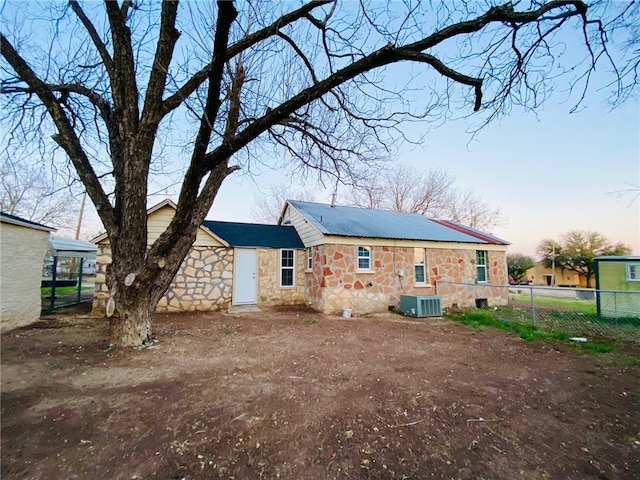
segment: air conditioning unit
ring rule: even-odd
[[[437,317],[442,316],[442,311],[441,296],[413,295],[404,295],[400,297],[400,311],[405,315],[419,317]]]

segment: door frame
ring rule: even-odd
[[[255,248],[234,248],[233,284],[232,303],[234,305],[253,305],[257,304],[258,288],[258,250]],[[253,252],[254,258],[253,273],[252,271],[253,279],[240,279],[238,276],[238,251],[249,252]],[[237,301],[237,294],[238,290],[237,286],[242,283],[253,283],[253,299],[251,300]]]

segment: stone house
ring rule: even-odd
[[[293,201],[288,200],[277,225],[267,225],[204,220],[193,247],[156,310],[163,312],[220,310],[238,305],[265,306],[304,304],[324,313],[339,313],[346,308],[357,314],[387,310],[398,305],[401,295],[442,295],[444,305],[474,306],[478,285],[490,305],[501,305],[507,302],[506,241],[454,222],[429,220],[421,215]],[[93,313],[102,314],[109,294],[105,282],[106,265],[111,261],[108,238],[104,235],[93,240],[98,244],[96,285]],[[175,211],[175,204],[167,200],[149,210],[148,221],[149,245],[153,242],[167,226]]]
[[[382,311],[398,305],[401,295],[441,295],[444,308],[456,304],[461,307],[475,306],[478,295],[486,299],[488,305],[505,305],[508,300],[506,256],[508,242],[455,222],[430,220],[422,215],[288,200],[283,209],[278,224],[294,226],[306,248],[305,301],[316,310],[328,313],[337,313],[348,307],[355,313]]]
[[[40,317],[41,309],[41,295],[40,290],[43,272],[43,263],[49,247],[49,234],[56,229],[44,225],[26,220],[16,216],[0,212],[0,290],[2,294],[0,298],[0,324],[3,331],[26,325],[35,321]]]
[[[229,222],[205,221],[201,227],[190,253],[184,261],[164,297],[159,301],[156,312],[205,311],[227,309],[234,305],[267,306],[304,304],[304,286],[297,280],[304,275],[304,247],[293,227]],[[94,315],[104,315],[109,292],[106,283],[106,267],[111,261],[111,253],[107,235],[102,235],[94,239],[98,247],[93,311]],[[152,244],[165,229],[175,213],[176,205],[168,199],[148,210],[148,244]]]

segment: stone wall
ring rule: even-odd
[[[304,304],[305,298],[305,287],[304,276],[305,274],[306,250],[295,250],[295,267],[294,287],[280,287],[280,249],[259,249],[258,284],[258,305],[263,306],[294,305]]]
[[[488,281],[484,283],[476,283],[475,250],[466,250],[462,263],[463,269],[457,270],[450,265],[447,269],[447,256],[443,256],[446,265],[438,267],[438,294],[443,298],[443,307],[449,307],[456,305],[461,308],[476,307],[476,299],[487,299],[488,306],[499,306],[508,304],[508,273],[506,263],[506,251],[488,251],[487,258],[487,269]],[[459,276],[451,273],[459,273]]]
[[[157,312],[203,311],[216,310],[228,308],[231,303],[233,280],[233,250],[225,247],[193,247],[184,261],[166,293],[160,300],[156,309]],[[97,251],[96,264],[97,270],[92,314],[97,315],[104,315],[106,302],[109,296],[109,291],[106,284],[106,267],[111,261],[111,250],[109,244],[100,244]]]
[[[49,232],[2,222],[0,226],[0,288],[2,293],[0,306],[1,330],[3,331],[27,325],[39,319],[41,311],[41,296],[40,291],[44,260],[49,244]]]
[[[414,250],[410,247],[377,246],[371,248],[371,257],[372,267],[370,271],[357,271],[357,246],[327,244],[314,247],[314,260],[313,271],[306,274],[305,284],[306,290],[306,303],[317,310],[327,313],[340,313],[345,307],[357,314],[387,310],[391,306],[398,306],[401,295],[436,295],[436,282],[451,282],[475,284],[476,276],[475,259],[477,250],[449,249],[427,249],[427,283],[415,285]],[[507,285],[505,253],[489,251],[488,256],[488,267],[489,283]],[[494,289],[488,293],[492,298],[493,304],[500,304],[506,300],[501,289]],[[462,298],[443,298],[443,305],[449,307],[451,303],[462,302]],[[475,303],[475,297],[465,298],[464,304]]]

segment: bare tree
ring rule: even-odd
[[[315,195],[309,190],[305,190],[300,188],[295,189],[285,184],[270,187],[267,192],[258,196],[254,197],[255,205],[252,210],[252,216],[256,221],[268,224],[276,224],[279,218],[286,200],[290,199],[311,202],[315,201]]]
[[[455,178],[443,170],[423,171],[401,163],[397,163],[378,172],[351,190],[350,203],[365,208],[385,209],[420,214],[428,217],[454,220],[480,230],[488,230],[503,223],[503,218],[499,208],[491,208],[477,195],[472,192],[458,189],[455,185]]]
[[[4,160],[0,168],[0,210],[6,213],[19,216],[25,219],[57,228],[65,228],[72,224],[77,216],[79,203],[67,187],[56,187],[54,181],[40,168],[22,164],[17,171],[16,165]]]
[[[399,3],[388,6],[314,0],[287,11],[291,3],[242,3],[242,13],[230,2],[145,2],[105,0],[103,4],[71,0],[65,4],[30,5],[29,10],[8,2],[3,8],[0,44],[2,83],[2,121],[13,142],[61,149],[84,185],[108,234],[114,261],[107,271],[112,344],[134,346],[150,342],[152,313],[187,254],[223,180],[242,167],[250,170],[262,162],[278,167],[286,162],[324,174],[344,176],[357,171],[358,166],[380,157],[404,136],[402,122],[408,120],[445,120],[461,107],[487,121],[516,107],[536,108],[560,79],[556,60],[567,47],[567,38],[575,38],[585,60],[566,69],[563,81],[585,90],[597,62],[607,58],[603,24],[581,0],[534,1],[529,8],[478,2]],[[146,211],[149,188],[161,181],[163,165],[184,168],[176,212],[165,232],[148,248],[147,244]]]

